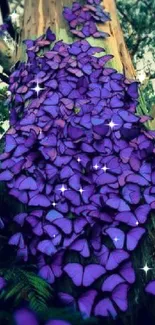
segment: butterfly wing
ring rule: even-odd
[[[70,220],[66,218],[61,218],[63,219],[58,219],[53,221],[53,224],[57,225],[65,234],[70,234],[72,230],[72,224],[71,220]]]
[[[83,285],[87,287],[88,286],[89,286],[97,279],[106,272],[104,267],[98,264],[90,264],[86,266],[84,270],[83,279]]]
[[[137,246],[139,241],[143,235],[146,231],[145,229],[141,227],[136,227],[138,228],[134,228],[129,231],[127,235],[126,245],[128,250],[130,251],[134,250]]]
[[[40,276],[49,283],[51,284],[54,283],[55,279],[55,277],[49,265],[45,265],[39,270],[39,274],[38,272],[39,276]]]
[[[115,217],[115,220],[118,221],[119,221],[133,227],[135,227],[137,223],[137,219],[135,217],[133,213],[129,212],[122,212],[118,213]]]
[[[51,240],[44,240],[40,242],[39,243],[37,247],[38,250],[46,255],[51,256],[57,251]]]
[[[82,283],[83,272],[83,268],[81,264],[75,263],[68,263],[64,268],[64,270],[72,280],[73,282],[76,286],[80,286]]]
[[[124,279],[129,283],[131,283],[131,284],[135,282],[135,273],[131,262],[126,262],[119,270],[119,272]]]
[[[108,291],[112,292],[113,290],[117,285],[122,283],[126,281],[119,275],[117,274],[113,274],[111,275],[103,282],[102,287],[102,291],[105,292],[103,291]]]
[[[84,257],[89,257],[90,255],[90,253],[88,243],[86,239],[81,239],[74,241],[69,248],[74,250],[80,252],[80,254]]]
[[[152,282],[149,282],[145,288],[145,291],[150,294],[155,295],[155,281],[150,281]]]
[[[45,218],[47,218],[45,219],[49,221],[52,222],[57,219],[63,218],[63,215],[59,212],[53,209],[51,210],[47,213],[47,214]]]
[[[122,250],[116,250],[112,251],[109,255],[108,262],[107,260],[106,266],[105,266],[108,271],[112,270],[118,267],[119,264],[126,259],[129,258],[129,254],[126,251]]]
[[[74,227],[75,233],[79,234],[83,229],[88,222],[87,221],[85,218],[80,217],[76,219],[75,219],[74,223]]]
[[[129,287],[129,285],[127,284],[120,284],[113,290],[112,294],[112,298],[113,300],[117,305],[121,311],[126,311],[128,307],[127,296],[128,291]]]
[[[43,194],[39,194],[37,195],[36,195],[30,199],[29,204],[29,205],[33,206],[37,206],[48,207],[52,204],[51,203],[48,198],[44,195]]]
[[[60,277],[62,274],[62,268],[63,262],[64,252],[62,251],[60,251],[54,255],[53,260],[51,264],[51,267],[53,272],[56,277]]]
[[[12,245],[18,246],[18,247],[22,249],[23,248],[25,247],[24,240],[22,233],[19,232],[17,233],[12,236],[11,237],[9,240],[9,244]]]
[[[108,227],[110,228],[107,228],[105,232],[107,233],[112,240],[114,244],[117,249],[122,249],[124,245],[125,236],[123,231],[117,228],[113,227]]]
[[[98,302],[98,303],[95,307],[94,314],[97,316],[109,317],[111,315],[114,319],[117,315],[117,313],[113,305],[113,304],[109,298],[106,298],[102,300]]]
[[[79,299],[78,300],[78,306],[80,311],[84,316],[89,317],[90,317],[91,313],[95,298],[97,295],[97,291],[95,290],[90,290],[81,295]]]
[[[37,190],[38,186],[37,188],[37,184],[35,180],[31,177],[28,177],[22,181],[19,186],[19,190]]]
[[[59,291],[58,296],[60,300],[63,305],[66,305],[70,307],[71,306],[75,306],[75,301],[74,297],[67,293],[61,292],[60,293]]]
[[[143,223],[142,224],[146,222],[150,211],[151,209],[149,205],[148,204],[144,204],[144,205],[139,206],[135,211],[136,216],[139,223]]]
[[[109,254],[109,249],[104,245],[103,244],[100,250],[101,251],[96,251],[95,254],[98,260],[98,261],[101,265],[105,266],[107,262]]]

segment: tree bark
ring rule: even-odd
[[[76,38],[71,35],[67,24],[63,18],[62,11],[64,6],[69,6],[76,0],[25,0],[25,5],[22,29],[21,37],[18,51],[15,57],[17,62],[18,59],[25,60],[25,48],[21,44],[22,40],[31,38],[34,39],[45,33],[46,29],[50,26],[52,30],[56,33],[57,40],[62,40],[65,42],[71,42],[76,39]],[[130,79],[135,79],[136,74],[128,51],[124,39],[117,15],[115,0],[105,0],[102,2],[107,12],[111,13],[111,21],[104,24],[99,24],[99,29],[109,33],[110,37],[106,40],[100,39],[89,38],[90,43],[95,46],[98,45],[104,47],[106,51],[106,53],[114,55],[114,59],[111,60],[111,66],[115,68],[120,72],[124,72],[126,77]],[[146,300],[144,299],[143,290],[144,284],[146,281],[145,275],[138,269],[147,263],[153,267],[152,256],[152,250],[154,250],[153,242],[151,236],[155,230],[155,224],[152,224],[152,228],[148,236],[145,241],[145,245],[141,246],[136,254],[134,264],[137,271],[138,281],[139,286],[138,290],[132,298],[130,309],[130,314],[120,316],[120,318],[117,323],[121,325],[135,325],[139,324],[139,320],[143,319],[143,313],[150,315],[147,309]],[[138,309],[138,302],[141,307],[141,313]],[[22,211],[22,204],[21,209]]]
[[[126,77],[130,79],[135,79],[136,75],[136,74],[130,55],[126,45],[125,42],[124,36],[121,28],[117,14],[117,10],[115,0],[103,0],[102,4],[106,10],[106,11],[110,13],[111,21],[110,21],[103,25],[100,24],[99,28],[108,33],[109,33],[110,37],[104,41],[104,43],[108,52],[114,55],[114,59],[117,70],[124,72]]]
[[[20,42],[25,39],[34,39],[40,36],[45,33],[46,29],[50,26],[54,33],[55,32],[58,40],[62,39],[66,42],[72,42],[74,38],[69,31],[68,25],[62,16],[63,6],[70,6],[75,1],[73,0],[26,0],[25,2],[24,15],[22,27],[21,39]],[[107,12],[110,12],[111,17],[111,21],[104,24],[98,24],[99,29],[109,33],[110,37],[105,40],[101,39],[98,40],[93,38],[89,38],[91,45],[99,45],[105,47],[107,53],[113,54],[114,58],[110,64],[120,72],[124,72],[127,78],[134,79],[136,74],[128,51],[125,43],[124,38],[117,15],[117,11],[115,3],[115,0],[103,0],[101,5],[104,6]],[[19,46],[18,52],[16,56],[16,61],[19,59],[24,59],[24,46]]]

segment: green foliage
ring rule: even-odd
[[[152,109],[153,103],[155,106],[155,96],[154,91],[152,86],[152,82],[149,80],[147,84],[143,90],[144,97],[145,101],[147,104],[147,105],[149,111],[151,107]]]
[[[147,62],[147,57],[146,53],[151,51],[153,59],[155,59],[155,48],[154,44],[155,36],[155,0],[116,0],[119,18],[125,39],[126,43],[132,58],[135,64],[142,58]],[[145,88],[142,84],[141,92],[143,99],[139,98],[145,103],[146,109],[143,110],[140,106],[138,113],[143,114],[152,114],[152,108],[155,103],[155,96],[152,85],[150,80]],[[144,71],[149,79],[155,78],[155,69],[149,60],[145,67],[144,65]]]
[[[8,94],[7,96],[7,87],[3,87],[5,88],[0,89],[0,134],[4,133],[5,129],[4,131],[3,123],[9,119],[9,111],[8,107],[5,102],[7,98]]]
[[[11,299],[12,304],[16,307],[17,306],[24,300],[30,304],[28,305],[32,308],[31,309],[37,312],[44,310],[45,311],[47,307],[46,308],[48,300],[52,297],[52,289],[50,285],[41,278],[39,277],[34,273],[23,269],[18,267],[14,267],[12,268],[0,269],[0,275],[5,277],[4,278],[6,279],[7,283],[6,289],[1,292],[0,299],[6,301]]]
[[[133,57],[134,55],[138,58],[141,58],[143,56],[146,49],[149,50],[155,55],[154,41],[155,37],[155,0],[117,0],[116,2],[119,16],[126,41],[128,47]]]

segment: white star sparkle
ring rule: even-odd
[[[5,43],[6,41],[7,43],[8,39],[5,35],[3,39]]]
[[[19,16],[19,14],[14,11],[11,15],[10,13],[10,16],[13,22],[14,21],[15,22]]]
[[[93,168],[97,170],[99,167],[96,163],[93,167]]]
[[[120,238],[116,237],[114,239],[115,242],[119,241],[119,239]]]
[[[79,190],[79,191],[81,194],[85,191],[85,189],[84,191],[81,187]]]
[[[140,269],[143,270],[146,274],[147,276],[148,271],[152,269],[153,268],[149,268],[147,264],[147,262],[142,269],[141,267]]]
[[[76,160],[79,162],[81,162],[81,159],[79,158]]]
[[[104,167],[100,168],[105,172],[109,169],[111,168],[108,168],[105,164]]]
[[[62,185],[63,186],[59,189],[63,194],[67,189],[67,187],[66,189],[64,185]]]
[[[38,80],[36,83],[36,87],[32,88],[31,89],[37,92],[37,97],[39,93],[39,92],[44,89],[46,88],[41,88],[39,85]]]
[[[55,202],[53,202],[52,205],[54,207],[58,204]]]
[[[119,124],[115,124],[111,119],[110,123],[106,124],[107,125],[112,129]]]

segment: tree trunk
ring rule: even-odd
[[[25,5],[22,30],[20,42],[17,54],[16,55],[16,61],[20,59],[25,61],[25,48],[22,44],[22,40],[31,38],[34,39],[45,33],[46,29],[50,26],[52,30],[56,33],[57,40],[62,40],[65,42],[71,42],[76,39],[76,38],[71,35],[67,24],[62,15],[63,6],[69,6],[76,0],[25,0]],[[111,21],[104,24],[99,24],[99,29],[109,33],[110,37],[106,40],[100,39],[89,38],[90,43],[95,46],[98,45],[104,47],[107,54],[113,54],[114,58],[111,62],[111,66],[115,68],[120,72],[124,72],[126,77],[130,79],[135,79],[135,72],[129,53],[125,44],[124,38],[117,16],[117,12],[115,2],[115,0],[106,0],[101,3],[111,15]],[[120,321],[116,324],[129,325],[135,325],[139,323],[139,318],[143,320],[143,316],[141,317],[144,313],[148,314],[146,300],[144,298],[142,286],[146,280],[143,276],[143,273],[138,269],[141,267],[147,262],[149,266],[153,267],[152,256],[152,250],[154,249],[153,242],[151,238],[153,232],[155,228],[155,224],[152,224],[152,229],[145,241],[145,244],[139,248],[134,259],[134,263],[138,280],[136,285],[135,294],[132,296],[130,308],[130,313],[121,316]],[[139,313],[140,306],[142,310]],[[152,306],[152,313],[154,309]],[[142,306],[143,303],[144,309]]]
[[[104,25],[98,27],[104,31],[110,34],[110,36],[107,40],[103,41],[107,51],[108,52],[114,55],[114,59],[117,70],[118,70],[125,73],[126,77],[130,79],[135,79],[136,75],[131,58],[126,45],[125,42],[123,33],[117,15],[117,10],[115,2],[115,0],[103,0],[103,4],[107,12],[109,12],[111,17],[111,21],[108,22]]]
[[[63,7],[66,6],[70,6],[75,1],[73,0],[26,0],[25,5],[21,39],[21,41],[28,38],[34,39],[40,36],[45,33],[46,29],[50,26],[51,28],[56,34],[58,40],[62,39],[66,42],[70,42],[74,39],[70,32],[67,24],[62,15]],[[129,53],[125,44],[124,38],[117,15],[117,11],[115,3],[115,0],[104,0],[102,3],[108,13],[109,11],[111,16],[111,21],[104,24],[99,24],[99,29],[109,33],[110,37],[105,40],[99,39],[89,38],[90,43],[93,45],[99,45],[105,47],[106,52],[114,55],[111,65],[115,68],[120,72],[124,72],[127,78],[131,79],[135,79],[135,72]],[[17,55],[16,60],[20,59],[18,58],[24,59],[24,47],[20,45]]]

